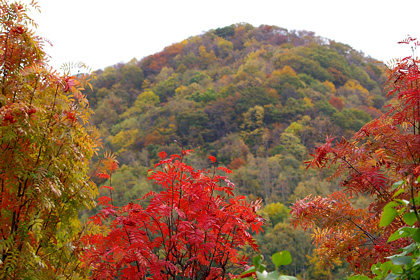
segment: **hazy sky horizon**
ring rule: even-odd
[[[408,15],[408,11],[414,11],[420,9],[420,1],[412,0],[396,2],[388,0],[356,0],[352,1],[322,0],[315,1],[303,0],[286,1],[280,0],[262,0],[258,1],[242,0],[214,0],[210,2],[187,0],[170,1],[166,0],[147,1],[141,0],[121,0],[117,2],[110,0],[37,0],[42,12],[31,11],[30,15],[39,25],[36,34],[51,41],[54,47],[45,46],[45,50],[52,58],[50,64],[57,69],[64,63],[83,61],[94,70],[101,69],[122,62],[127,62],[134,58],[140,60],[149,55],[162,51],[164,47],[210,30],[238,23],[245,22],[257,27],[263,24],[273,25],[292,30],[302,30],[311,31],[319,36],[349,45],[358,51],[362,51],[366,55],[385,62],[393,58],[411,55],[411,50],[405,45],[400,45],[396,43],[410,35],[414,37],[420,36],[419,24],[415,15]]]

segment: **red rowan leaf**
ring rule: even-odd
[[[415,38],[411,38],[413,37],[409,36],[403,40],[398,42],[398,44],[408,44],[413,41],[414,41],[418,40]]]
[[[177,158],[180,160],[182,160],[182,157],[176,154],[172,154],[174,155],[171,155],[171,160],[173,160]]]
[[[264,224],[261,222],[257,222],[259,223],[251,223],[251,227],[252,231],[253,231],[257,234],[259,234],[260,231],[263,232],[262,225]]]
[[[109,206],[104,208],[101,210],[101,214],[102,213],[106,216],[104,217],[113,216],[116,214],[115,208],[114,210],[112,206]]]
[[[159,152],[158,156],[159,154],[159,156],[162,160],[166,158],[167,157],[167,153],[163,151]]]
[[[193,150],[183,150],[181,153],[182,155],[187,156],[191,153],[195,151]]]
[[[174,207],[174,209],[177,213],[181,219],[185,219],[186,217],[185,213],[183,211],[176,207]]]
[[[213,156],[211,156],[208,157],[210,160],[211,161],[214,163],[216,162],[216,158]]]
[[[106,196],[101,196],[103,197],[100,197],[96,200],[98,200],[98,205],[102,205],[101,204],[105,206],[108,206],[109,204],[112,200],[111,198]]]
[[[166,164],[172,162],[172,159],[165,159],[167,160],[163,160],[159,161],[156,165],[155,163],[155,168],[161,165]]]
[[[229,169],[225,167],[219,167],[216,169],[221,170],[228,174],[232,174],[233,172]]]
[[[114,170],[118,169],[118,162],[114,161],[112,162],[111,162],[108,168],[111,172],[116,171]]]

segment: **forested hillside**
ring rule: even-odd
[[[323,181],[329,174],[328,169],[320,173],[306,169],[303,163],[314,148],[324,142],[326,135],[350,137],[366,123],[382,114],[385,98],[382,90],[384,65],[344,44],[316,36],[312,32],[287,30],[273,26],[254,27],[248,24],[236,24],[203,33],[167,47],[162,51],[138,61],[115,65],[96,72],[97,79],[92,82],[93,90],[86,89],[87,96],[94,111],[93,122],[99,129],[104,141],[105,150],[115,152],[121,168],[111,178],[115,190],[114,197],[116,205],[123,205],[142,196],[155,187],[146,180],[148,170],[159,160],[158,153],[164,151],[169,154],[180,153],[179,143],[186,149],[196,150],[188,159],[197,167],[209,167],[208,155],[215,156],[219,164],[226,166],[234,171],[230,179],[236,186],[236,192],[254,199],[263,198],[265,206],[261,213],[267,218],[267,229],[257,240],[266,257],[285,248],[292,253],[293,263],[287,267],[288,273],[299,274],[318,278],[327,277],[330,272],[316,267],[316,256],[312,256],[312,247],[309,234],[291,228],[286,221],[291,203],[308,195],[325,195],[337,189],[337,183]],[[367,203],[362,198],[354,203],[362,207]]]

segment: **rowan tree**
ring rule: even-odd
[[[18,2],[0,1],[0,66],[0,244],[0,279],[56,279],[62,277],[77,279],[86,273],[81,269],[76,248],[81,234],[81,229],[77,214],[80,209],[94,205],[94,197],[98,190],[88,175],[88,162],[98,146],[96,130],[88,126],[90,111],[87,100],[81,91],[88,80],[86,76],[81,75],[77,77],[59,74],[47,66],[48,57],[43,50],[43,39],[35,35],[33,28],[37,27],[27,14],[27,8]],[[30,7],[38,9],[36,2],[31,2]]]
[[[404,238],[389,238],[392,234],[404,226],[417,227],[420,221],[418,213],[418,199],[419,191],[418,178],[420,171],[420,79],[419,60],[414,57],[407,57],[402,59],[398,59],[388,66],[388,81],[386,85],[390,99],[387,112],[382,116],[364,125],[354,136],[352,140],[328,138],[326,144],[316,149],[312,160],[307,162],[309,168],[336,168],[331,178],[342,177],[341,190],[326,197],[310,196],[296,202],[291,211],[293,225],[314,230],[313,238],[317,247],[317,253],[323,261],[330,262],[340,258],[346,260],[354,271],[370,274],[371,264],[387,261],[386,257],[393,255],[400,249],[413,241],[406,235],[398,236]],[[353,208],[353,200],[360,195],[368,195],[371,199],[370,205],[365,209]],[[409,38],[402,43],[418,43],[415,39]]]
[[[196,170],[185,163],[185,158],[191,151],[184,151],[180,154],[168,157],[165,152],[158,153],[162,160],[155,165],[155,169],[148,178],[163,190],[157,193],[151,192],[138,200],[122,207],[114,207],[112,198],[113,186],[104,186],[103,188],[109,189],[110,195],[99,198],[99,204],[105,206],[98,214],[90,218],[93,224],[104,226],[107,230],[85,236],[83,244],[88,248],[83,255],[83,261],[94,270],[91,279],[227,279],[242,270],[233,270],[246,264],[246,260],[237,256],[237,249],[248,243],[253,249],[258,251],[258,247],[248,229],[258,232],[262,231],[263,219],[255,213],[262,201],[248,203],[243,196],[233,195],[234,186],[226,176],[216,174],[220,172],[232,173],[227,168],[215,166],[215,157],[209,157],[214,167],[210,169]],[[111,178],[115,165],[111,158],[104,163],[109,166],[97,175],[103,178]]]

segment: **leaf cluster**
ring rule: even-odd
[[[254,265],[249,268],[244,272],[242,273],[241,278],[242,279],[250,280],[255,279],[251,276],[256,275],[257,279],[264,280],[297,280],[296,277],[284,275],[280,275],[277,269],[281,266],[287,265],[291,263],[292,259],[291,255],[288,251],[284,250],[285,251],[278,252],[272,255],[271,259],[277,270],[270,272],[266,272],[266,266],[263,262],[263,256],[257,256],[253,258],[253,263]]]
[[[197,170],[183,162],[185,158],[191,151],[186,150],[180,155],[175,154],[168,157],[164,151],[160,153],[161,160],[155,166],[155,171],[147,178],[163,189],[158,193],[150,192],[136,202],[132,202],[122,207],[113,206],[111,197],[99,197],[99,203],[105,207],[96,215],[90,218],[93,223],[105,226],[106,231],[86,236],[83,241],[88,249],[84,252],[83,259],[85,263],[93,268],[92,278],[157,279],[226,279],[233,276],[236,268],[243,266],[246,262],[237,256],[238,249],[247,244],[258,251],[258,247],[249,231],[262,232],[263,219],[255,212],[260,206],[261,201],[248,203],[243,196],[233,195],[234,186],[225,175],[218,175],[217,172],[232,173],[229,169],[215,166],[216,157],[209,156],[214,168]],[[147,207],[142,206],[142,201],[147,201]],[[107,189],[114,190],[110,185]]]
[[[292,209],[292,222],[293,226],[310,227],[314,229],[314,240],[319,246],[317,251],[327,262],[339,258],[346,259],[352,269],[359,272],[371,274],[370,267],[375,263],[379,263],[376,268],[380,267],[387,257],[394,255],[393,260],[405,260],[408,268],[414,255],[412,251],[403,250],[403,254],[395,255],[402,248],[408,248],[411,239],[416,240],[416,230],[404,226],[418,227],[418,184],[416,180],[419,174],[420,154],[420,135],[419,131],[420,111],[419,103],[420,99],[418,83],[420,76],[417,59],[410,57],[397,61],[388,72],[388,96],[392,97],[386,114],[364,125],[355,135],[352,142],[343,138],[339,141],[329,136],[325,145],[317,148],[307,166],[321,169],[333,166],[336,168],[331,178],[342,178],[340,191],[327,197],[308,197],[297,202]],[[371,196],[370,205],[365,209],[354,209],[352,200],[361,195]]]
[[[87,271],[78,269],[80,265],[77,246],[83,231],[76,214],[82,209],[94,206],[94,198],[97,192],[96,185],[91,181],[88,173],[90,160],[100,146],[97,130],[89,125],[88,121],[92,112],[88,105],[88,100],[81,92],[92,76],[84,75],[74,76],[62,75],[50,69],[47,64],[47,56],[43,50],[43,40],[35,35],[30,25],[36,26],[26,13],[28,8],[19,3],[0,1],[0,10],[0,139],[0,279],[54,279],[58,277],[66,277],[74,279],[86,276]],[[31,2],[30,7],[37,9],[36,2]]]

